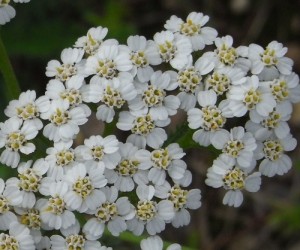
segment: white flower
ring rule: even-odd
[[[69,189],[64,196],[64,200],[67,206],[73,210],[76,210],[80,212],[85,212],[89,209],[93,210],[99,205],[101,201],[101,197],[105,195],[99,189],[103,187],[108,183],[103,174],[104,168],[95,167],[87,168],[83,163],[79,163],[67,171],[64,177],[64,181],[69,184]]]
[[[189,127],[193,129],[198,129],[200,126],[200,129],[193,133],[193,140],[199,143],[200,145],[207,146],[211,144],[211,137],[217,132],[215,131],[223,130],[222,128],[226,121],[226,117],[222,112],[223,106],[223,102],[219,103],[218,107],[216,106],[217,98],[217,94],[213,90],[209,90],[205,91],[198,92],[198,102],[202,109],[196,108],[190,109],[187,114],[188,118]]]
[[[6,249],[31,250],[35,249],[34,242],[32,237],[28,228],[23,225],[18,223],[19,222],[12,222],[9,227],[9,231],[8,234],[4,233],[0,233],[0,240],[1,248]]]
[[[65,196],[68,191],[68,185],[66,182],[50,180],[45,183],[42,183],[43,188],[40,189],[40,193],[45,196],[49,196],[48,200],[43,198],[37,201],[37,205],[39,209],[40,213],[40,217],[42,221],[42,223],[46,224],[49,229],[54,229],[58,230],[62,228],[64,229],[69,227],[74,224],[75,224],[76,220],[75,216],[72,212],[67,209],[66,203],[64,199]]]
[[[40,213],[35,203],[35,206],[32,208],[25,209],[18,206],[16,207],[14,207],[14,212],[15,211],[19,218],[20,223],[26,226],[30,231],[30,235],[32,236],[35,243],[36,244],[40,243],[42,239],[41,224]]]
[[[273,134],[280,139],[284,138],[289,134],[290,130],[288,123],[288,121],[291,117],[293,109],[291,102],[281,102],[266,116],[262,116],[257,113],[254,109],[250,114],[250,120],[246,122],[245,126],[246,130],[251,132],[255,137],[256,139],[260,140],[264,140],[268,138]]]
[[[163,250],[163,242],[161,238],[159,236],[155,235],[156,236],[151,236],[145,239],[144,239],[140,242],[141,250]],[[166,250],[180,250],[182,249],[180,245],[176,243],[174,243],[167,247]]]
[[[251,74],[261,74],[264,70],[269,69],[277,69],[281,74],[288,75],[291,73],[292,65],[293,67],[293,62],[290,58],[284,57],[287,51],[286,47],[276,41],[271,41],[264,50],[260,45],[254,44],[249,44],[249,58],[252,64],[251,69]]]
[[[280,75],[276,78],[270,81],[264,82],[264,86],[269,89],[277,103],[289,101],[288,102],[296,103],[300,101],[300,93],[299,76],[293,72],[289,75]]]
[[[52,60],[48,62],[46,69],[46,76],[49,77],[54,77],[59,80],[63,82],[70,79],[73,75],[82,74],[83,74],[82,64],[81,66],[80,63],[84,54],[84,50],[83,49],[71,48],[65,48],[61,53],[61,59],[62,63],[57,60]]]
[[[101,199],[100,205],[95,209],[91,211],[88,211],[89,214],[93,214],[93,217],[88,220],[83,227],[83,231],[87,238],[93,240],[97,239],[102,236],[104,230],[106,225],[111,234],[115,236],[119,236],[119,234],[127,229],[126,220],[132,219],[134,217],[135,213],[134,207],[132,206],[127,197],[118,197],[118,191],[115,187],[107,188],[102,189],[105,194],[105,197]]]
[[[43,126],[43,124],[39,118],[38,118],[41,112],[45,112],[49,109],[50,103],[49,98],[46,96],[42,96],[36,99],[36,93],[33,89],[32,91],[28,90],[29,91],[23,92],[21,93],[18,100],[12,100],[4,111],[5,115],[9,117],[17,116],[19,118],[25,121],[32,122],[34,126],[38,129],[41,129]]]
[[[10,1],[11,0],[1,0],[0,3],[0,25],[3,25],[8,22],[13,18],[15,17],[16,13],[15,9],[13,7],[9,5]]]
[[[290,170],[292,166],[292,162],[289,156],[284,152],[294,150],[298,142],[294,139],[290,133],[287,136],[281,139],[271,137],[258,144],[258,147],[255,153],[257,159],[264,158],[259,165],[259,171],[264,175],[269,177],[273,177],[275,175],[282,175],[286,173]]]
[[[131,100],[135,98],[137,94],[137,92],[131,80],[126,78],[114,78],[111,80],[101,78],[97,78],[93,77],[90,82],[90,84],[86,87],[84,91],[83,96],[84,101],[96,103],[101,102],[100,106],[98,106],[96,116],[98,119],[109,123],[112,122],[116,112],[114,111],[117,109],[121,109],[126,103],[126,102]]]
[[[79,107],[83,108],[87,116],[91,115],[91,111],[89,107],[85,104],[83,104],[83,100],[82,93],[83,90],[85,85],[84,78],[83,76],[82,76],[77,75],[73,76],[64,83],[57,79],[53,79],[48,82],[45,95],[54,100],[57,99],[67,100],[69,102],[70,108],[76,107],[80,106]]]
[[[104,27],[104,28],[100,26],[98,27],[93,27],[89,29],[86,36],[79,37],[75,43],[74,47],[81,48],[83,48],[85,52],[85,54],[90,55],[94,55],[97,51],[99,47],[102,43],[108,32],[108,29]]]
[[[120,157],[119,161],[117,165],[114,169],[105,169],[105,175],[109,183],[114,185],[119,191],[124,192],[129,192],[135,189],[135,183],[140,184],[147,184],[148,180],[147,176],[148,172],[146,170],[151,167],[150,156],[150,152],[146,150],[139,148],[130,143],[119,143],[119,153]]]
[[[205,82],[205,89],[213,89],[218,95],[222,95],[228,91],[231,87],[231,85],[238,85],[242,84],[246,82],[245,72],[238,68],[224,67],[223,67],[219,69],[216,69],[210,74],[206,77]]]
[[[119,78],[119,79],[123,78],[132,79],[132,75],[128,72],[132,69],[132,63],[130,59],[130,52],[128,47],[124,45],[112,44],[102,44],[95,55],[88,57],[85,67],[85,71],[87,75],[95,75],[96,78],[100,78],[110,80],[114,78]]]
[[[175,69],[179,70],[185,66],[188,62],[189,57],[192,51],[192,47],[191,43],[188,38],[184,36],[179,34],[175,34],[170,31],[163,31],[156,33],[154,36],[154,41],[157,45],[157,48],[159,52],[162,61],[165,62],[170,63],[171,66]]]
[[[61,140],[66,141],[72,140],[75,135],[79,133],[79,125],[82,125],[88,121],[87,117],[88,115],[82,107],[77,107],[71,108],[69,102],[66,100],[57,99],[51,101],[50,109],[46,112],[41,114],[41,118],[45,120],[51,121],[44,127],[43,132],[44,136],[55,142],[57,142]]]
[[[121,157],[118,151],[119,147],[119,142],[115,135],[110,135],[103,138],[99,135],[93,136],[89,138],[84,140],[84,145],[80,145],[75,148],[75,154],[78,161],[85,163],[89,167],[97,167],[102,168],[104,167],[110,169],[114,169],[118,163],[120,161]]]
[[[0,123],[0,148],[5,147],[5,149],[2,153],[0,157],[1,163],[5,164],[12,167],[12,168],[16,168],[20,160],[20,156],[19,152],[27,155],[35,151],[35,145],[29,141],[36,137],[38,133],[38,129],[31,123],[26,121],[24,122],[20,119],[16,117],[11,117],[3,123]]]
[[[267,116],[273,109],[276,105],[276,102],[271,93],[268,89],[260,87],[261,83],[256,75],[250,76],[252,77],[247,77],[247,81],[244,84],[232,86],[228,93],[227,92],[227,96],[229,103],[229,108],[234,116],[240,117],[245,115],[249,111],[256,110],[259,114],[263,116]]]
[[[4,180],[0,178],[0,205],[1,203],[0,210],[0,230],[6,230],[10,227],[9,226],[13,221],[17,221],[17,217],[14,213],[10,211],[12,207],[21,204],[23,198],[21,193],[17,187],[10,187],[6,186]]]
[[[175,214],[175,210],[171,201],[167,200],[162,200],[158,202],[152,200],[154,196],[155,190],[154,186],[139,185],[136,190],[137,195],[139,200],[136,206],[136,216],[131,220],[127,222],[128,230],[132,231],[136,235],[141,235],[145,228],[150,235],[154,235],[164,230],[166,222],[171,220]]]
[[[190,222],[191,216],[187,209],[198,209],[201,205],[201,193],[200,189],[196,189],[186,190],[181,188],[180,185],[176,184],[172,186],[166,181],[163,185],[155,186],[155,196],[161,199],[166,199],[171,200],[175,209],[175,215],[171,222],[173,226],[177,228],[188,225]]]
[[[85,235],[79,234],[80,230],[80,225],[77,221],[74,225],[66,229],[62,229],[61,231],[63,235],[64,236],[57,235],[53,235],[50,237],[51,243],[51,249],[54,250],[68,250],[74,248],[72,249],[90,250],[94,250],[98,249],[105,250],[101,246],[100,242],[98,241],[92,240],[88,240]]]
[[[141,84],[140,87],[141,94],[137,95],[138,96],[129,102],[129,108],[132,114],[137,115],[141,115],[147,113],[155,120],[164,120],[168,119],[168,117],[176,114],[180,104],[179,98],[173,95],[168,95],[167,92],[168,90],[172,90],[176,88],[172,83],[170,75],[167,72],[163,73],[161,71],[157,71],[152,74],[149,83]]]
[[[129,131],[129,129],[132,133],[127,139],[127,141],[132,143],[140,148],[145,148],[147,144],[152,148],[159,148],[164,142],[167,138],[167,135],[164,129],[160,128],[168,125],[170,121],[169,119],[163,121],[159,121],[152,118],[150,114],[145,114],[138,116],[134,115],[130,112],[126,111],[122,111],[119,115],[119,119],[116,125],[120,130]]]
[[[35,205],[36,201],[36,194],[39,190],[41,180],[42,180],[43,176],[47,171],[50,165],[43,159],[39,159],[34,162],[31,160],[25,163],[20,163],[18,167],[18,178],[14,177],[7,180],[7,186],[19,188],[23,199],[22,203],[17,206],[24,208],[31,208]]]
[[[173,181],[178,181],[183,178],[186,168],[186,163],[181,159],[185,154],[182,149],[177,143],[173,143],[166,146],[168,147],[156,149],[152,151],[150,159],[153,167],[149,170],[148,177],[149,181],[157,185],[163,184],[166,178],[166,172],[171,177]]]
[[[252,134],[249,132],[245,132],[243,127],[239,126],[240,127],[235,127],[230,130],[230,133],[226,130],[218,131],[212,136],[211,141],[213,146],[217,149],[222,150],[222,155],[223,159],[227,158],[228,161],[232,161],[234,164],[236,163],[242,167],[250,167],[253,157],[253,153],[257,146],[256,141]]]
[[[186,111],[190,109],[195,107],[197,100],[196,96],[199,92],[199,91],[203,90],[203,76],[207,74],[212,71],[214,67],[214,63],[203,57],[199,57],[193,66],[191,59],[186,67],[185,67],[179,71],[177,76],[176,76],[179,87],[180,92],[177,96],[179,97],[180,101],[180,108]]]
[[[133,71],[134,75],[136,74],[139,81],[142,82],[146,82],[150,80],[150,76],[152,75],[153,71],[152,67],[149,65],[157,65],[161,63],[160,55],[159,54],[157,50],[153,41],[151,40],[147,41],[145,37],[143,36],[139,36],[135,35],[137,36],[129,36],[127,40],[127,42],[128,46],[131,51],[130,54],[130,58],[133,64]]]
[[[216,38],[214,44],[215,42],[216,49],[213,51],[204,52],[203,57],[209,60],[214,62],[216,66],[216,68],[221,68],[225,66],[235,68],[240,68],[243,72],[247,73],[250,67],[251,67],[251,63],[249,59],[245,58],[248,56],[248,48],[244,46],[240,46],[236,48],[234,47],[233,46],[233,39],[231,36],[227,35],[228,36],[220,37]]]
[[[47,176],[52,178],[56,180],[62,180],[63,177],[66,172],[66,170],[72,168],[76,163],[76,157],[73,149],[71,148],[73,141],[69,140],[71,141],[65,142],[61,141],[57,142],[54,143],[54,147],[51,147],[46,149],[46,153],[48,154],[45,158],[45,159],[49,164],[49,168],[47,172]]]
[[[175,33],[179,33],[187,37],[190,41],[192,45],[193,51],[201,50],[207,45],[212,44],[217,35],[217,31],[210,27],[203,27],[209,20],[208,16],[201,13],[191,12],[187,17],[185,22],[180,18],[174,15],[168,20],[164,26],[166,29],[171,31]]]
[[[228,158],[224,158],[222,155],[215,160],[214,161],[212,167],[209,168],[207,172],[207,177],[205,181],[207,185],[212,187],[217,188],[223,187],[227,191],[223,199],[223,204],[231,206],[238,207],[242,204],[243,200],[243,196],[242,192],[243,188],[249,192],[256,192],[259,190],[261,183],[261,175],[258,171],[251,174],[249,174],[252,169],[251,167],[245,168],[241,168],[233,162],[228,160]]]

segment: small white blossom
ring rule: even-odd
[[[2,153],[0,157],[0,162],[9,166],[13,168],[16,168],[20,160],[20,156],[19,152],[28,155],[35,151],[36,148],[34,144],[29,141],[35,138],[38,134],[38,130],[32,123],[25,121],[24,122],[20,119],[16,117],[11,117],[3,123],[0,123],[0,148],[5,147],[5,149]]]
[[[292,166],[292,162],[289,156],[285,152],[295,149],[297,142],[295,138],[294,139],[290,133],[287,136],[281,139],[271,137],[263,141],[258,143],[257,149],[255,153],[257,159],[263,159],[259,165],[259,171],[264,175],[269,177],[273,177],[275,175],[282,175],[286,173],[290,170]]]
[[[167,200],[162,200],[158,202],[153,200],[155,189],[153,186],[139,185],[136,190],[137,195],[139,200],[136,206],[136,216],[131,220],[127,222],[128,230],[132,231],[136,235],[141,235],[145,229],[150,235],[154,235],[164,230],[166,222],[171,220],[175,215],[175,210],[171,201]]]
[[[95,209],[91,211],[88,211],[89,214],[93,214],[93,217],[88,220],[83,227],[83,231],[87,238],[92,240],[97,239],[102,236],[104,230],[106,225],[111,234],[115,236],[119,236],[119,234],[127,229],[126,219],[127,220],[131,219],[135,216],[135,212],[134,208],[129,201],[127,197],[118,197],[118,190],[114,187],[109,188],[107,187],[101,190],[105,193],[105,197],[101,199],[100,205]]]
[[[93,27],[89,29],[86,36],[79,37],[75,43],[74,47],[81,48],[83,48],[85,52],[86,55],[94,55],[97,51],[99,47],[102,43],[108,32],[108,29],[104,27],[98,26],[100,27]]]
[[[167,138],[167,135],[165,131],[162,127],[166,126],[170,123],[170,119],[165,120],[161,121],[153,119],[150,114],[144,114],[139,116],[135,115],[128,111],[122,111],[119,115],[119,119],[116,125],[120,130],[129,131],[129,129],[132,133],[127,139],[127,141],[132,143],[137,146],[144,149],[147,145],[153,148],[157,148],[161,146]]]
[[[68,169],[72,168],[76,163],[76,157],[74,151],[75,150],[71,148],[73,141],[63,142],[64,141],[54,142],[54,147],[47,148],[46,151],[47,155],[45,158],[49,165],[49,168],[47,172],[47,176],[52,178],[56,180],[62,180],[63,177]]]
[[[179,97],[180,101],[180,108],[186,111],[190,109],[195,107],[197,100],[196,95],[204,88],[203,83],[204,74],[205,75],[212,71],[214,67],[214,63],[207,59],[202,57],[199,57],[193,66],[191,59],[185,68],[180,70],[176,76],[179,87],[180,92],[177,96]]]
[[[249,111],[256,110],[259,114],[263,116],[267,116],[273,109],[276,105],[276,102],[270,91],[268,89],[260,87],[261,83],[256,75],[250,76],[252,77],[247,77],[247,81],[244,84],[232,86],[227,95],[228,100],[229,104],[229,108],[234,116],[240,117],[245,115]]]
[[[191,43],[188,38],[184,36],[179,34],[175,34],[170,31],[162,31],[155,34],[153,39],[157,46],[161,59],[162,63],[163,62],[171,63],[170,64],[173,68],[179,70],[185,66],[188,63],[189,57],[192,51],[192,47]]]
[[[141,115],[147,113],[155,120],[166,120],[170,116],[172,116],[176,114],[180,104],[179,98],[173,95],[168,95],[167,92],[169,90],[173,90],[175,86],[172,83],[170,75],[167,72],[163,73],[161,71],[157,71],[152,74],[149,83],[141,84],[140,89],[141,93],[135,98],[129,102],[129,108],[132,114],[137,115]]]
[[[238,126],[240,127],[235,127],[230,130],[230,133],[226,130],[218,131],[212,136],[211,141],[213,146],[217,149],[222,150],[222,159],[227,158],[228,161],[232,161],[234,164],[236,163],[242,167],[250,167],[253,160],[253,153],[257,146],[256,141],[253,135],[249,132],[245,132],[244,127]]]
[[[229,67],[234,68],[238,68],[242,70],[242,71],[246,73],[250,69],[251,65],[251,61],[247,58],[248,54],[248,48],[244,46],[240,46],[236,48],[234,47],[233,46],[233,39],[231,36],[227,35],[228,36],[220,37],[216,38],[214,42],[216,47],[217,48],[213,51],[209,51],[204,53],[202,56],[208,60],[213,61],[217,69],[218,68]]]
[[[131,51],[130,54],[130,58],[133,64],[133,75],[137,75],[137,77],[140,82],[146,82],[150,80],[150,77],[154,71],[150,65],[157,65],[161,63],[160,55],[159,54],[157,50],[153,41],[148,39],[148,42],[144,36],[139,36],[135,35],[137,36],[129,36],[127,40],[127,42],[128,46]]]
[[[107,181],[103,174],[104,168],[95,167],[87,168],[83,163],[78,163],[71,169],[69,169],[64,177],[64,181],[69,185],[69,189],[64,196],[64,200],[67,206],[73,210],[76,210],[80,212],[85,212],[89,209],[93,210],[100,204],[101,200],[101,196],[104,196],[103,192],[99,190],[106,185]]]
[[[284,56],[288,49],[276,41],[272,41],[267,45],[265,49],[259,45],[255,44],[249,44],[249,58],[252,64],[251,69],[251,74],[262,74],[264,70],[270,70],[274,69],[278,70],[281,74],[288,75],[290,74],[293,65],[293,61],[291,59]]]
[[[19,188],[23,199],[22,203],[17,206],[24,208],[31,208],[35,205],[36,201],[36,194],[39,190],[41,181],[44,175],[47,171],[50,165],[43,159],[39,159],[34,162],[31,160],[25,163],[20,163],[18,167],[18,178],[16,177],[9,178],[7,181],[7,186]]]
[[[227,191],[223,199],[223,204],[231,206],[238,207],[243,203],[243,197],[242,190],[246,190],[249,192],[256,192],[259,190],[261,183],[261,176],[260,172],[255,172],[250,175],[251,168],[241,168],[233,162],[228,160],[228,158],[224,158],[222,155],[214,161],[212,167],[209,168],[207,172],[207,177],[205,181],[207,185],[212,187],[217,188],[223,187]]]
[[[217,94],[212,90],[208,90],[206,91],[202,91],[198,93],[198,102],[202,109],[196,108],[190,109],[187,114],[189,118],[187,118],[189,127],[193,129],[198,129],[193,135],[193,140],[197,142],[201,145],[206,146],[210,145],[212,136],[217,132],[215,131],[223,130],[223,127],[226,122],[226,117],[223,113],[222,108],[223,110],[223,101],[216,107],[217,98]]]
[[[73,139],[75,135],[79,133],[79,125],[82,125],[87,122],[87,118],[90,113],[87,114],[85,109],[79,106],[74,108],[70,107],[70,103],[66,100],[57,99],[51,101],[50,109],[46,112],[41,114],[41,118],[45,120],[51,121],[44,127],[43,132],[44,136],[55,142],[62,140],[64,141],[68,141]]]
[[[4,180],[0,178],[0,230],[8,230],[9,228],[10,223],[11,223],[18,220],[15,214],[11,211],[13,206],[16,206],[22,203],[23,198],[19,188],[6,186]]]
[[[164,26],[166,29],[171,31],[175,33],[179,33],[183,35],[189,39],[192,45],[193,51],[201,50],[207,45],[212,44],[217,35],[217,31],[210,27],[203,27],[209,21],[209,17],[207,15],[203,15],[203,13],[191,12],[187,17],[185,22],[180,18],[174,15],[168,20]]]
[[[34,242],[32,237],[28,228],[23,225],[22,225],[17,222],[12,222],[9,227],[9,230],[8,234],[4,232],[0,233],[0,244],[1,248],[6,249],[31,250],[35,249]]]
[[[132,79],[131,73],[129,72],[132,68],[132,63],[130,59],[130,51],[128,47],[124,45],[112,44],[104,44],[100,46],[96,54],[92,56],[88,57],[85,67],[85,73],[88,75],[95,75],[94,77],[102,79],[112,80],[113,78],[117,78],[121,79],[123,78],[128,79]]]
[[[109,183],[114,185],[119,191],[124,192],[129,192],[135,189],[135,184],[147,184],[148,180],[147,176],[148,172],[146,170],[151,167],[150,156],[150,152],[144,149],[140,149],[132,144],[127,142],[128,143],[120,143],[118,152],[120,157],[119,161],[114,169],[105,169],[105,175]]]
[[[43,124],[39,118],[39,116],[41,112],[45,112],[49,109],[50,105],[50,102],[48,97],[46,96],[42,96],[38,98],[36,98],[36,93],[33,89],[32,91],[28,90],[29,91],[23,92],[21,93],[18,100],[12,100],[4,111],[5,115],[9,117],[11,117],[16,116],[24,121],[29,121],[27,122],[33,123],[33,126],[40,130],[43,126]]]
[[[157,185],[163,184],[166,178],[167,174],[171,177],[173,181],[178,181],[183,178],[186,170],[186,163],[181,159],[185,154],[182,149],[177,143],[173,143],[164,148],[159,148],[152,151],[151,154],[150,160],[152,164],[152,168],[149,170],[148,177],[149,181]]]
[[[268,138],[273,134],[280,139],[284,138],[289,134],[290,130],[288,123],[288,121],[291,117],[293,109],[291,102],[282,102],[277,105],[267,116],[262,116],[257,113],[254,109],[250,114],[250,120],[246,122],[245,126],[246,130],[251,132],[255,137],[256,139],[260,140],[264,140]]]
[[[85,163],[88,168],[93,167],[112,169],[116,167],[121,158],[121,157],[118,151],[119,147],[119,142],[115,135],[110,135],[103,138],[99,135],[93,136],[89,138],[84,140],[84,145],[80,145],[75,148],[75,154],[79,162]]]
[[[135,98],[137,94],[137,92],[131,80],[126,78],[114,78],[111,80],[93,77],[90,82],[90,83],[85,89],[83,95],[83,99],[88,102],[96,103],[100,102],[100,106],[98,106],[96,116],[98,119],[109,123],[113,120],[117,109],[121,109],[127,102]]]
[[[61,53],[61,63],[57,60],[52,60],[48,62],[46,69],[46,76],[49,77],[54,77],[59,80],[63,82],[70,79],[73,76],[79,74],[83,74],[83,67],[80,63],[82,59],[84,53],[84,49],[70,48],[65,48]]]
[[[41,184],[40,193],[45,196],[49,196],[48,199],[43,198],[37,201],[37,205],[39,209],[40,213],[40,217],[42,221],[42,223],[46,224],[49,229],[54,229],[58,230],[61,228],[67,228],[76,223],[76,219],[74,213],[69,210],[64,199],[65,196],[69,190],[67,182],[59,181],[49,180]],[[47,180],[46,178],[42,180]]]
[[[201,193],[200,189],[195,189],[187,190],[180,187],[180,185],[176,184],[172,186],[166,181],[163,185],[155,186],[156,191],[155,192],[155,196],[162,199],[166,199],[171,200],[175,209],[175,215],[171,222],[173,226],[177,228],[188,225],[190,222],[191,216],[187,209],[198,209],[201,205]]]

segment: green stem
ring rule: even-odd
[[[3,76],[4,80],[4,91],[5,95],[8,100],[7,101],[11,100],[16,99],[18,98],[20,93],[21,93],[21,90],[16,77],[9,58],[2,40],[1,33],[0,35],[0,70]]]

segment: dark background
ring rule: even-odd
[[[50,59],[59,59],[62,50],[73,45],[78,37],[85,35],[89,27],[102,26],[109,28],[108,37],[118,39],[121,43],[125,43],[128,36],[138,34],[151,39],[155,33],[161,31],[165,22],[169,19],[171,15],[176,15],[184,19],[191,11],[202,12],[211,18],[207,25],[216,29],[221,37],[228,34],[233,37],[235,46],[257,43],[264,46],[275,39],[289,48],[288,54],[295,62],[294,71],[299,74],[300,70],[300,0],[224,0],[187,0],[183,1],[175,0],[125,0],[105,1],[91,0],[87,1],[69,0],[50,1],[46,0],[34,0],[26,4],[14,4],[17,14],[15,18],[1,28],[1,33],[9,54],[22,90],[35,89],[39,96],[43,94],[48,80],[45,74],[45,68]],[[188,165],[193,172],[193,186],[202,189],[202,207],[196,211],[192,211],[192,220],[189,226],[174,230],[169,225],[163,234],[164,239],[198,249],[232,249],[255,250],[266,249],[279,250],[283,249],[294,250],[300,249],[300,175],[299,146],[290,155],[295,163],[293,168],[287,175],[271,178],[264,177],[261,189],[257,194],[245,194],[245,200],[241,207],[236,209],[221,205],[224,192],[204,186],[206,170],[210,165],[213,158],[209,153],[196,150],[188,150],[187,155]],[[299,139],[300,109],[297,105],[290,123],[294,136]],[[8,101],[5,97],[5,93],[1,92],[0,99],[1,111],[7,105]],[[124,242],[108,242],[107,245],[118,244],[114,249],[127,249]],[[0,117],[4,119],[2,111]]]

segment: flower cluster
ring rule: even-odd
[[[257,192],[260,188],[262,175],[269,177],[286,173],[293,164],[286,153],[296,148],[296,141],[292,136],[287,122],[291,116],[293,103],[300,101],[299,77],[292,71],[292,61],[285,56],[287,49],[280,43],[273,41],[264,48],[256,44],[234,47],[232,36],[217,37],[216,29],[206,26],[209,17],[201,13],[191,12],[184,20],[173,15],[166,23],[163,31],[157,33],[149,41],[143,36],[130,36],[124,45],[113,39],[106,39],[108,29],[103,27],[92,28],[75,42],[73,47],[64,49],[59,60],[50,60],[46,68],[46,74],[49,79],[44,96],[37,98],[35,91],[31,90],[21,93],[18,100],[12,100],[4,111],[8,119],[0,125],[0,146],[3,150],[0,157],[0,162],[16,170],[16,176],[6,180],[0,179],[0,230],[4,231],[0,236],[2,246],[21,250],[40,249],[111,249],[99,244],[106,228],[114,237],[127,230],[138,236],[146,233],[152,237],[141,241],[141,249],[162,249],[162,242],[158,235],[170,224],[177,229],[190,223],[190,210],[197,209],[201,206],[201,193],[199,189],[187,189],[192,181],[192,174],[184,160],[185,152],[178,143],[168,140],[167,127],[179,109],[187,114],[188,129],[194,130],[192,139],[201,146],[213,146],[221,153],[208,169],[205,182],[209,187],[226,189],[223,204],[236,207],[241,205],[244,191]],[[114,126],[123,133],[122,140],[115,135],[93,135],[85,139],[81,146],[74,143],[82,125],[88,121],[92,112],[108,126]],[[43,136],[50,145],[42,156],[33,154]],[[248,120],[244,126],[236,125],[241,117]],[[181,249],[176,243],[167,249]],[[32,160],[25,160],[28,154]],[[48,238],[49,232],[56,232]]]

